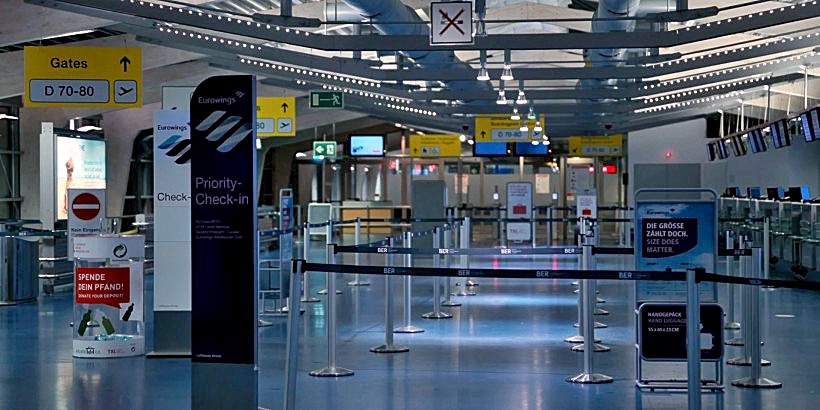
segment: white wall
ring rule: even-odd
[[[635,179],[634,164],[701,164],[706,162],[706,119],[696,119],[632,132],[628,133],[627,154],[628,158],[629,184],[627,188],[628,204],[633,205],[633,183]],[[718,181],[710,180],[715,176],[713,171],[708,171],[702,166],[701,175],[702,186],[716,189]],[[667,152],[672,154],[670,158],[666,157]]]
[[[630,180],[634,180],[634,164],[654,164],[697,163],[702,165],[701,172],[702,187],[715,189],[719,194],[728,186],[738,186],[743,190],[749,186],[759,186],[764,189],[768,186],[790,186],[809,185],[813,196],[820,196],[820,142],[807,143],[801,139],[793,141],[791,146],[776,150],[771,145],[766,153],[754,154],[749,151],[749,155],[708,162],[706,155],[705,120],[699,119],[632,132],[628,136],[628,153]],[[668,151],[673,154],[668,160],[664,154]],[[632,186],[628,190],[631,204]]]

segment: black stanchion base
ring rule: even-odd
[[[320,301],[320,299],[312,297],[307,297],[300,300],[303,303],[316,303]]]
[[[610,347],[603,345],[599,344],[597,342],[593,344],[593,352],[608,352],[612,349]],[[584,345],[582,342],[581,344],[577,344],[571,347],[572,352],[584,352]]]
[[[613,382],[613,378],[602,374],[594,373],[581,373],[581,374],[567,378],[566,381],[573,383],[590,384],[596,384],[609,383]]]
[[[408,352],[409,348],[405,346],[391,345],[382,345],[376,347],[370,348],[369,351],[375,353],[401,353]]]
[[[605,310],[600,308],[596,308],[594,312],[594,315],[602,316],[603,315],[609,315],[609,312]]]
[[[309,372],[309,376],[320,377],[342,377],[351,376],[355,373],[353,371],[345,368],[337,367],[327,367]]]
[[[352,281],[347,283],[348,286],[369,286],[371,285],[370,282],[366,281]]]
[[[317,294],[322,295],[327,295],[328,291],[327,289],[323,289],[316,292]],[[336,293],[337,295],[342,294],[342,291],[338,290],[336,290]]]
[[[259,319],[257,322],[257,327],[265,327],[272,326],[272,324],[274,323]]]
[[[782,383],[778,382],[765,378],[756,378],[748,377],[746,378],[739,379],[731,382],[732,385],[737,387],[752,388],[756,388],[777,389],[782,387]]]
[[[461,306],[461,303],[450,300],[451,301],[449,301],[446,300],[441,302],[441,306],[448,307],[456,307]]]
[[[731,321],[732,322],[728,322],[724,325],[724,329],[729,330],[739,330],[741,327],[740,323]]]

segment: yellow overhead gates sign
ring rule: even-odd
[[[573,136],[569,138],[569,156],[623,156],[623,134],[614,134],[606,136]]]
[[[257,137],[292,137],[296,135],[296,128],[295,124],[296,116],[296,108],[295,97],[257,97]]]
[[[537,132],[533,130],[536,125],[536,119],[528,119],[526,123],[528,128],[528,131],[521,131],[522,120],[512,120],[509,115],[475,116],[475,141],[482,142],[523,142],[542,139],[543,131]],[[538,120],[543,130],[546,128],[544,116],[540,115]]]
[[[142,106],[142,69],[140,48],[48,46],[50,47],[24,47],[25,106],[34,107],[110,107],[125,108]]]
[[[428,135],[410,135],[409,141],[410,157],[459,157],[461,154],[461,142],[458,134],[430,134]]]

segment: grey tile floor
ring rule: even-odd
[[[686,408],[685,392],[645,392],[634,388],[635,370],[633,283],[602,281],[598,286],[610,315],[596,318],[609,326],[596,332],[612,350],[594,355],[596,370],[613,377],[615,382],[598,386],[566,383],[565,378],[580,372],[583,355],[571,352],[563,339],[576,333],[576,297],[568,280],[481,279],[477,296],[456,298],[463,306],[450,309],[453,319],[423,320],[420,315],[432,309],[432,278],[413,279],[412,323],[426,330],[422,334],[395,334],[395,342],[410,347],[409,353],[373,354],[367,348],[384,343],[384,278],[370,276],[371,287],[345,287],[349,274],[339,279],[338,364],[356,371],[354,376],[336,379],[311,377],[306,372],[326,365],[326,311],[324,302],[305,305],[300,337],[296,404],[299,409],[676,409]],[[146,359],[84,360],[71,358],[71,295],[42,296],[36,303],[0,307],[0,409],[190,409],[190,361],[183,359]],[[737,408],[806,409],[817,408],[820,358],[816,348],[820,335],[816,313],[820,310],[820,295],[806,291],[780,289],[762,292],[764,356],[774,363],[763,371],[765,376],[783,382],[782,390],[757,390],[732,387],[727,382],[745,376],[749,369],[725,365],[727,387],[723,393],[703,395],[704,408]],[[286,327],[284,318],[266,317],[273,325],[259,329],[259,405],[266,409],[281,409]],[[471,266],[575,268],[574,257],[543,257],[534,261],[518,257],[513,259],[473,258]],[[682,365],[664,365],[651,368],[659,378],[686,377]],[[631,261],[621,256],[598,260],[601,268],[631,267]],[[401,323],[401,287],[396,280],[396,325]],[[325,287],[324,274],[313,274],[312,293]],[[320,258],[325,254],[322,246],[316,241],[310,255]],[[726,346],[726,358],[740,354],[742,348]],[[364,264],[381,263],[375,256]],[[151,276],[148,280],[149,307]]]

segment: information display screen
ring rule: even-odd
[[[106,185],[106,163],[105,140],[84,139],[70,136],[56,136],[56,162],[54,166],[57,176],[56,191],[55,196],[57,200],[57,219],[67,219],[68,213],[68,188],[95,188],[104,189]]]
[[[503,142],[477,142],[473,144],[473,156],[478,157],[499,157],[508,156],[508,152],[507,143]]]
[[[772,140],[775,148],[780,148],[791,145],[791,137],[789,133],[788,125],[786,120],[779,120],[769,125]]]
[[[513,147],[514,151],[514,156],[545,156],[549,154],[549,146],[545,145],[540,142],[534,146],[531,142],[516,142]]]
[[[767,145],[765,140],[763,137],[761,129],[752,129],[747,134],[747,140],[751,149],[753,153],[765,152],[767,149]]]
[[[818,118],[818,109],[816,108],[799,115],[803,131],[805,141],[810,142],[820,140],[820,118]]]
[[[350,135],[348,142],[349,155],[355,157],[384,157],[384,135]]]

